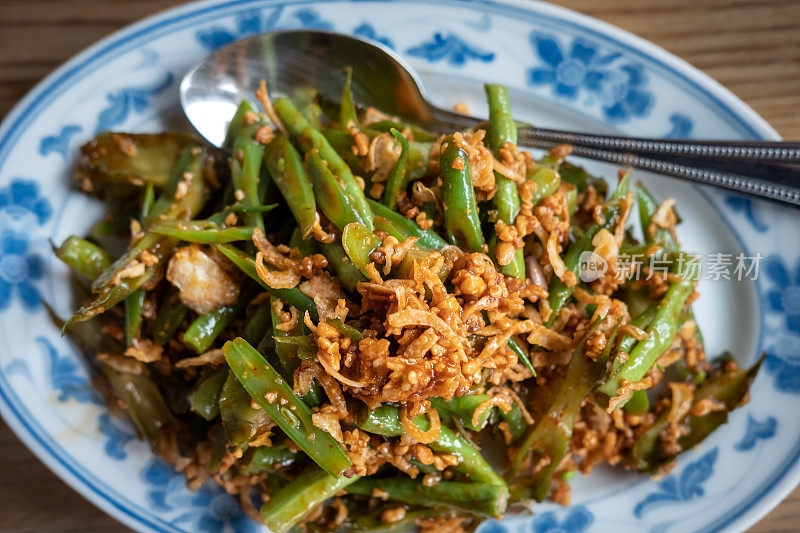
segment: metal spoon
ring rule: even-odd
[[[204,138],[216,146],[222,145],[228,123],[241,99],[251,99],[261,80],[265,79],[272,95],[288,95],[300,88],[313,88],[326,98],[338,100],[344,81],[344,67],[353,67],[352,90],[357,103],[417,122],[432,130],[444,133],[474,127],[481,120],[452,112],[430,105],[423,83],[413,69],[396,53],[379,43],[331,32],[315,30],[287,30],[260,34],[234,42],[214,52],[186,74],[180,86],[181,102],[187,117]],[[670,140],[597,135],[524,126],[519,128],[519,145],[545,149],[564,143],[574,145],[572,154],[626,166],[631,166],[800,206],[800,142],[773,142]]]

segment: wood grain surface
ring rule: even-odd
[[[689,62],[721,83],[750,105],[788,139],[800,139],[800,0],[559,0],[555,3],[611,23],[651,41]],[[43,77],[68,58],[100,38],[136,20],[181,3],[173,0],[0,0],[0,117],[4,116],[19,99]],[[31,454],[0,420],[0,532],[111,532],[128,530],[85,500],[62,482]],[[750,530],[759,533],[800,531],[800,489],[796,489],[782,504]]]

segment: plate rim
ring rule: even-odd
[[[612,24],[567,8],[538,0],[435,0],[438,4],[462,6],[478,5],[511,8],[528,13],[541,13],[599,35],[604,39],[617,43],[688,82],[704,96],[726,110],[756,138],[780,140],[778,132],[740,98],[708,75],[679,57],[645,39]],[[245,6],[264,7],[283,5],[354,3],[360,0],[203,0],[196,2],[167,8],[123,27],[83,49],[43,78],[16,103],[0,123],[0,163],[14,151],[4,155],[6,144],[15,140],[11,135],[24,119],[27,111],[56,83],[62,83],[98,58],[107,54],[113,48],[151,33],[159,28],[214,10]],[[172,524],[159,520],[155,523],[142,513],[135,512],[129,501],[112,498],[95,480],[88,480],[69,466],[69,460],[62,459],[58,449],[52,449],[28,422],[32,416],[23,405],[18,407],[25,413],[19,413],[13,398],[8,398],[4,389],[0,386],[0,414],[13,432],[37,458],[74,490],[115,519],[136,530],[178,531]],[[755,500],[712,529],[747,529],[764,517],[800,483],[800,453],[789,461],[782,475],[757,495]],[[386,3],[405,0],[377,0]],[[415,3],[420,0],[406,0]]]

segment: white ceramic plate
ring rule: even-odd
[[[40,300],[47,300],[64,316],[72,310],[65,269],[50,253],[48,239],[58,243],[71,233],[82,234],[100,214],[99,206],[70,187],[76,148],[96,132],[106,129],[158,131],[180,122],[176,84],[185,71],[213,49],[243,36],[279,28],[318,27],[374,38],[402,53],[423,75],[437,101],[448,107],[463,99],[476,114],[484,111],[480,81],[500,82],[512,87],[516,115],[541,125],[638,135],[775,139],[778,135],[748,107],[703,74],[654,46],[616,28],[563,9],[529,1],[450,0],[328,1],[219,0],[190,4],[140,22],[101,41],[53,73],[21,101],[0,127],[0,413],[24,442],[59,476],[107,512],[139,531],[250,531],[258,527],[242,515],[235,500],[213,487],[188,492],[181,476],[154,458],[129,425],[111,418],[88,384],[86,371],[74,348],[49,323]],[[799,481],[800,465],[800,246],[797,212],[640,173],[658,197],[675,196],[684,221],[679,231],[686,250],[701,253],[706,261],[697,313],[711,355],[729,350],[745,365],[765,350],[769,357],[752,390],[752,401],[695,451],[685,454],[672,474],[659,481],[605,468],[575,482],[572,507],[538,506],[535,514],[486,523],[480,531],[674,531],[743,530],[769,511]],[[757,281],[737,279],[738,255],[759,257]],[[615,169],[592,164],[591,169],[612,177]]]

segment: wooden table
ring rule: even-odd
[[[800,140],[800,2],[796,0],[557,0],[559,4],[612,23],[659,45],[696,66],[730,89],[770,122],[786,138]],[[138,19],[180,3],[174,0],[0,0],[0,118],[39,80],[72,55],[104,36]],[[43,466],[0,420],[0,530],[21,532],[122,531],[127,530],[75,493]],[[800,488],[751,530],[757,532],[797,531],[800,526],[800,493]]]

